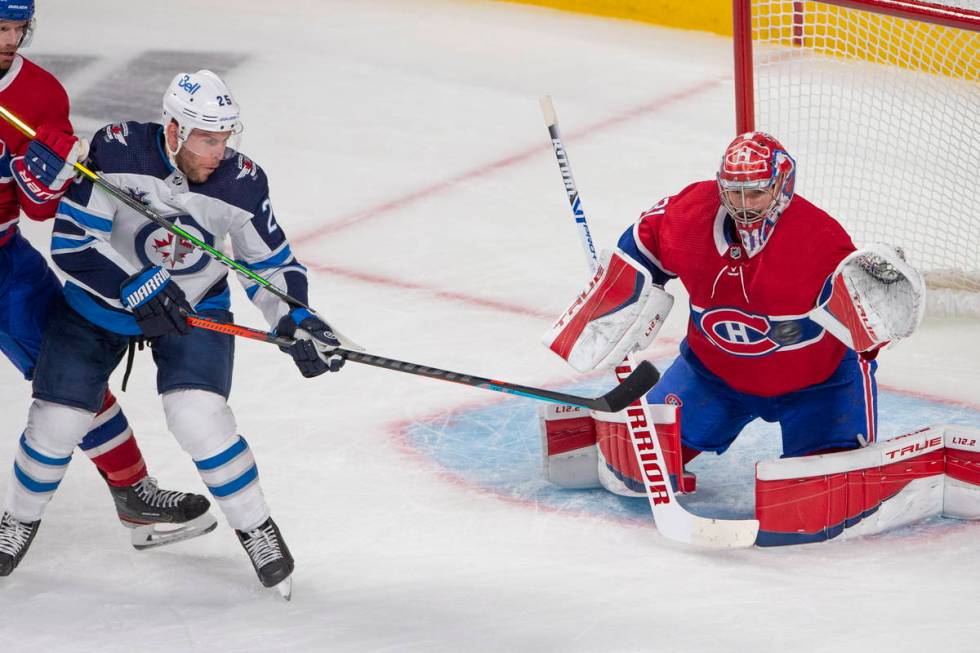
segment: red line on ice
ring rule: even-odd
[[[453,291],[444,290],[403,279],[398,279],[375,273],[354,270],[332,265],[306,264],[309,269],[364,282],[407,290],[424,292],[441,299],[456,303],[462,303],[480,307],[523,316],[552,320],[557,316],[552,312],[541,311],[537,309],[492,299],[482,298]]]
[[[299,235],[293,242],[304,244],[371,219],[386,215],[424,199],[452,189],[467,181],[485,176],[490,173],[511,167],[551,149],[550,143],[542,143],[464,172],[378,204],[337,218],[322,226]],[[687,99],[723,81],[727,81],[731,76],[725,76],[704,80],[687,88],[635,107],[577,130],[572,130],[566,140],[574,140],[614,128],[644,115],[657,112]]]

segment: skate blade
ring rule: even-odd
[[[131,541],[133,547],[138,550],[165,546],[204,535],[214,530],[217,525],[217,520],[208,512],[190,521],[178,524],[151,524],[132,528]]]
[[[277,590],[284,600],[289,601],[291,600],[292,588],[292,580],[291,576],[285,579],[275,586],[273,588]]]

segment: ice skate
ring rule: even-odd
[[[40,520],[32,522],[22,522],[13,518],[10,514],[5,512],[0,519],[0,577],[9,575],[17,566],[26,553],[39,527]]]
[[[270,517],[258,527],[246,532],[236,530],[236,534],[248,554],[262,585],[268,588],[275,587],[286,601],[291,599],[291,575],[294,569],[294,561],[275,522]]]
[[[140,481],[128,487],[110,487],[120,521],[127,527],[133,529],[131,540],[133,547],[139,550],[171,544],[203,535],[214,530],[218,522],[208,511],[210,503],[204,496],[159,488],[155,478],[145,477]]]

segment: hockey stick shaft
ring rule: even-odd
[[[602,412],[619,412],[645,393],[659,380],[659,374],[654,366],[647,362],[638,366],[613,389],[600,397],[590,398],[476,376],[388,358],[354,350],[339,348],[335,351],[351,361],[372,366],[498,392],[510,394],[547,402],[578,406]],[[187,316],[187,323],[193,326],[238,337],[243,337],[282,346],[288,346],[294,343],[294,339],[239,325],[197,316]]]
[[[565,148],[562,141],[556,113],[553,102],[550,96],[544,96],[540,101],[543,116],[550,135],[552,144],[565,187],[573,217],[577,226],[583,247],[589,259],[592,273],[596,272],[599,264],[598,257],[590,229],[584,211]]]
[[[264,278],[180,227],[170,222],[110,182],[101,174],[93,171],[81,163],[75,162],[73,167],[85,177],[108,194],[169,232],[189,242],[205,252],[215,260],[259,285],[288,304],[297,307],[310,308],[306,304],[291,296]],[[30,139],[35,138],[35,130],[6,108],[0,104],[0,116]]]

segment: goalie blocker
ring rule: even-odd
[[[546,346],[581,373],[598,368],[610,368],[620,364],[627,354],[645,349],[656,336],[673,305],[674,297],[652,282],[650,272],[624,252],[618,249],[604,254],[595,275],[587,287],[574,301],[542,339]]]
[[[759,462],[756,469],[756,517],[760,523],[757,546],[777,546],[819,542],[835,538],[871,535],[903,526],[934,516],[980,521],[980,429],[943,424],[846,452]],[[591,414],[583,409],[564,406],[544,406],[540,414],[545,478],[554,484],[569,489],[603,488],[621,496],[645,496],[626,430],[627,410],[615,415]],[[682,488],[677,487],[677,470],[683,470],[679,428],[679,410],[672,406],[656,405],[650,407],[675,491],[694,491],[694,476],[682,471]]]

